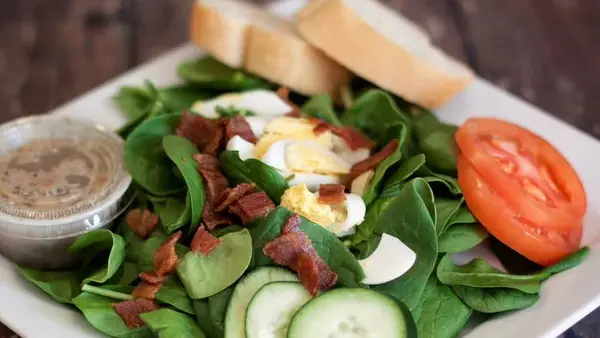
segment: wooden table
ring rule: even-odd
[[[419,23],[428,30],[437,44],[454,56],[465,61],[482,76],[569,123],[595,136],[600,137],[600,26],[600,0],[538,0],[516,1],[480,0],[381,0]],[[39,114],[57,106],[141,63],[186,41],[189,9],[193,0],[0,0],[0,122],[29,114]],[[600,336],[600,312],[596,311],[564,334],[565,338]],[[0,338],[17,337],[0,324]]]

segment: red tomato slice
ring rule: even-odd
[[[456,141],[462,153],[488,185],[511,206],[512,210],[527,219],[538,227],[557,230],[565,230],[581,222],[587,208],[586,195],[582,184],[577,174],[565,158],[551,145],[542,138],[515,124],[491,118],[473,118],[464,123],[456,133]]]
[[[561,232],[545,228],[538,227],[525,217],[520,215],[511,205],[486,183],[484,179],[467,159],[462,154],[458,159],[458,180],[468,207],[474,215],[491,234],[506,245],[530,260],[544,266],[554,264],[579,248],[582,234],[582,227],[581,220],[576,224],[572,224],[571,228]]]

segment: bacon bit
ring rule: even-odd
[[[249,124],[243,116],[237,116],[227,119],[225,123],[225,134],[228,141],[232,138],[237,135],[249,142],[256,143],[257,139],[251,128]]]
[[[243,224],[247,224],[256,218],[261,217],[266,215],[276,207],[266,194],[265,192],[261,191],[246,195],[236,201],[236,202],[229,206],[229,211],[241,218]]]
[[[133,209],[127,214],[126,218],[126,222],[130,229],[132,229],[137,235],[143,239],[146,239],[151,233],[159,221],[159,217],[146,209],[143,212],[139,209]]]
[[[219,152],[219,151],[223,146],[225,134],[225,126],[223,122],[219,120],[212,138],[209,141],[204,148],[202,152],[205,154],[216,156]]]
[[[344,189],[345,191],[345,186],[337,184],[321,184],[319,187],[319,193],[318,202],[322,204],[339,204],[345,201],[345,196]]]
[[[365,172],[374,168],[382,161],[394,153],[399,145],[398,140],[392,140],[378,152],[366,159],[353,165],[350,172],[348,181],[351,182],[355,178],[359,176]]]
[[[215,211],[213,206],[208,201],[204,206],[202,218],[202,221],[208,230],[213,230],[217,227],[223,225],[228,225],[233,223],[233,219],[228,214],[224,213],[220,213]]]
[[[292,109],[289,113],[285,114],[286,116],[298,118],[302,116],[302,112],[300,108],[292,102],[289,98],[290,91],[289,88],[285,87],[281,87],[277,89],[276,94],[284,101],[289,105],[293,108]]]
[[[182,232],[178,231],[165,240],[156,251],[154,255],[154,270],[156,274],[160,276],[164,276],[174,271],[176,267],[178,261],[178,257],[175,250],[176,243],[180,240],[182,236]]]
[[[218,212],[224,211],[227,207],[242,197],[250,193],[254,192],[256,187],[254,183],[242,183],[232,188],[227,188],[220,196],[217,201],[215,210]]]
[[[163,281],[167,278],[165,276],[161,276],[157,274],[154,272],[143,272],[138,275],[140,279],[149,283],[155,284],[165,282]]]
[[[196,253],[200,253],[206,256],[211,252],[220,244],[221,240],[215,237],[209,232],[205,230],[204,226],[200,226],[197,230],[194,236],[190,245],[192,252]]]
[[[319,289],[319,282],[320,282],[318,266],[313,258],[308,254],[304,252],[300,252],[298,255],[297,261],[295,265],[295,271],[297,271],[300,277],[302,283],[307,290],[312,296],[316,295]]]
[[[204,150],[211,141],[214,140],[218,128],[217,121],[205,118],[197,114],[190,113],[187,111],[184,112],[179,125],[176,131],[176,134],[187,139],[196,145],[200,150]]]
[[[151,300],[141,298],[140,299],[125,301],[118,303],[113,303],[112,307],[115,311],[122,319],[125,323],[127,327],[132,328],[136,328],[144,326],[145,324],[139,315],[142,313],[150,312],[159,309],[158,304]]]
[[[319,121],[315,126],[313,129],[313,131],[317,136],[322,134],[328,131],[332,130],[331,125],[330,126],[327,122],[320,120]]]
[[[350,126],[343,126],[345,127],[338,126],[334,126],[332,129],[333,133],[343,138],[348,145],[351,150],[355,151],[362,148],[366,148],[371,150],[375,147],[376,143],[368,137],[356,129]]]
[[[223,191],[229,186],[229,183],[223,174],[221,173],[219,161],[215,156],[204,154],[197,154],[193,156],[198,164],[198,169],[203,178],[205,183],[208,202],[214,204]]]
[[[132,293],[132,296],[136,298],[155,299],[156,294],[161,288],[163,284],[162,282],[156,283],[152,283],[145,281],[141,281],[135,288]]]
[[[282,229],[282,234],[284,234],[296,232],[301,232],[300,227],[301,223],[301,219],[299,215],[294,213],[294,214],[289,217],[284,225]]]

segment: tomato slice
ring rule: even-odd
[[[544,266],[554,264],[579,248],[582,234],[582,224],[581,220],[576,224],[572,224],[570,228],[565,231],[557,231],[550,229],[538,227],[525,217],[518,213],[511,204],[490,187],[476,169],[464,156],[460,155],[458,159],[458,180],[468,207],[474,215],[491,234],[506,245],[530,260]]]
[[[461,152],[488,185],[509,204],[512,210],[527,219],[538,227],[557,230],[567,230],[575,224],[580,223],[586,211],[587,205],[585,190],[577,174],[566,159],[551,145],[547,141],[525,129],[512,123],[490,118],[473,118],[464,123],[457,132],[455,137]]]

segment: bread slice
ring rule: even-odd
[[[234,68],[241,68],[305,95],[313,95],[327,92],[337,95],[339,88],[350,80],[350,73],[319,50],[306,43],[298,34],[292,22],[277,16],[253,5],[232,0],[197,0],[193,7],[191,25],[191,40],[220,61]]]
[[[473,73],[467,67],[448,56],[432,45],[426,33],[415,24],[375,1],[371,0],[313,0],[297,15],[296,26],[301,35],[310,43],[353,72],[377,85],[402,97],[407,100],[429,108],[438,108],[455,96],[474,78]]]

